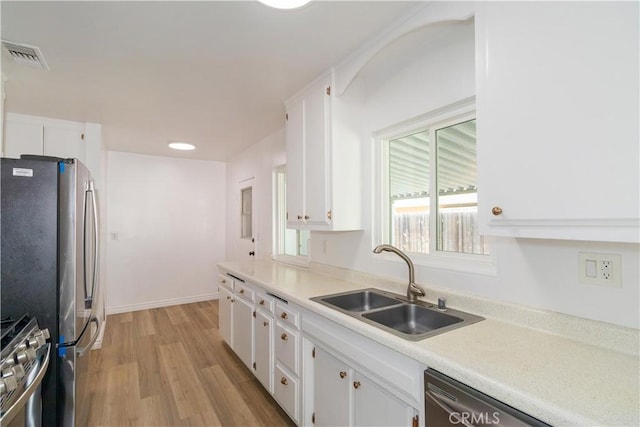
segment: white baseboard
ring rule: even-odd
[[[113,307],[108,307],[106,310],[107,315],[124,313],[143,310],[178,305],[198,302],[218,299],[219,295],[216,291],[216,293],[179,298],[154,301],[121,306]]]

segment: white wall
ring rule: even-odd
[[[311,261],[403,280],[407,277],[406,264],[400,260],[386,260],[372,253],[371,229],[372,195],[372,156],[371,133],[402,121],[475,94],[473,26],[458,25],[422,30],[408,35],[374,58],[353,83],[344,96],[356,96],[364,101],[362,127],[363,155],[363,230],[351,232],[311,232]],[[444,287],[490,298],[636,328],[639,328],[639,289],[640,253],[638,244],[626,244],[502,238],[493,238],[491,242],[497,265],[497,276],[487,276],[416,266],[416,281],[421,284]],[[622,288],[608,288],[578,284],[578,255],[579,251],[590,252],[616,253],[622,256]],[[241,175],[266,174],[270,165],[279,164],[284,148],[278,145],[268,152],[269,145],[263,141],[238,156],[234,164],[229,164],[229,178],[232,168],[243,170]],[[261,196],[259,209],[271,211],[271,200]],[[227,248],[227,257],[233,260],[235,253]],[[268,235],[262,227],[261,236]]]
[[[111,313],[210,299],[217,296],[216,263],[224,259],[225,239],[225,164],[220,162],[170,158],[109,151],[108,156],[108,197],[107,210],[108,244],[107,311]]]
[[[247,255],[241,252],[239,244],[240,238],[239,183],[250,178],[254,178],[253,196],[255,205],[253,213],[256,217],[254,237],[256,235],[256,259],[269,259],[272,254],[273,229],[272,174],[275,168],[285,163],[285,145],[284,128],[263,139],[228,161],[226,177],[227,183],[227,192],[226,196],[227,204],[227,231],[226,260],[236,260],[247,259]]]

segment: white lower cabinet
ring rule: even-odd
[[[233,296],[230,290],[223,286],[219,286],[219,291],[219,331],[222,338],[229,346],[233,348],[231,329],[231,324],[232,320],[231,313],[232,305],[231,300]]]
[[[315,352],[313,387],[314,399],[314,417],[316,426],[411,426],[416,420],[417,412],[412,405],[402,401],[387,391],[363,373],[359,372],[347,363],[336,358],[323,348],[316,345]]]
[[[272,316],[257,309],[254,321],[254,374],[269,393],[273,393],[273,326],[274,320]]]
[[[247,367],[251,369],[253,361],[253,304],[239,297],[232,298],[233,310],[233,323],[232,334],[233,350],[244,363]]]
[[[353,407],[351,385],[353,378],[353,371],[349,366],[333,357],[321,347],[316,347],[315,351],[313,388],[314,394],[315,426],[347,426],[352,424],[353,415],[352,411]]]
[[[299,382],[297,377],[291,374],[283,367],[278,363],[276,363],[275,372],[274,398],[296,423],[298,423],[299,415]]]
[[[353,425],[358,426],[409,426],[417,423],[416,416],[417,412],[411,405],[399,400],[365,375],[356,371],[353,383],[353,403],[354,421]]]

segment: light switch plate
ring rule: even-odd
[[[595,285],[611,287],[622,287],[621,273],[621,255],[615,254],[585,253],[579,252],[579,279],[580,283],[590,285]]]

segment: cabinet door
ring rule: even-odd
[[[355,426],[407,426],[412,424],[412,420],[416,413],[414,408],[386,392],[384,389],[361,373],[356,372],[352,386],[354,391]]]
[[[305,116],[304,109],[305,102],[302,100],[289,106],[287,110],[286,137],[286,191],[287,223],[288,227],[295,228],[299,228],[304,222],[304,199],[303,195],[304,187],[304,120]]]
[[[254,321],[254,330],[255,334],[254,347],[255,358],[254,365],[254,369],[255,375],[267,390],[271,393],[273,392],[272,380],[273,376],[273,325],[274,321],[272,317],[258,310]]]
[[[638,167],[639,145],[638,61],[638,2],[482,2],[476,14],[478,159],[479,217],[481,234],[602,241],[638,241],[639,191],[640,171]]]
[[[232,347],[237,356],[242,360],[250,370],[252,366],[253,352],[253,305],[249,302],[240,297],[234,296],[232,300],[233,307],[232,311],[233,325],[232,329],[233,343]]]
[[[219,317],[218,321],[220,334],[223,339],[229,346],[233,348],[232,336],[231,332],[232,328],[232,303],[231,301],[233,296],[227,288],[220,286],[219,289]]]
[[[63,126],[45,125],[44,130],[44,137],[43,141],[44,155],[66,158],[76,158],[85,163],[86,152],[83,137],[84,128],[81,126],[75,126],[71,125]]]
[[[352,425],[352,403],[351,384],[353,376],[352,371],[348,366],[333,357],[321,348],[316,346],[314,364],[314,378],[313,382],[314,400],[315,426],[345,426]]]
[[[12,120],[9,117],[6,122],[5,142],[4,151],[4,157],[11,158],[20,158],[20,154],[43,155],[43,126],[35,123],[25,123]]]
[[[304,218],[307,225],[312,226],[328,226],[329,196],[330,187],[328,170],[329,148],[328,112],[330,97],[326,92],[329,84],[322,84],[310,91],[305,99],[304,110],[304,160],[304,173],[305,177],[304,200],[305,209]]]

